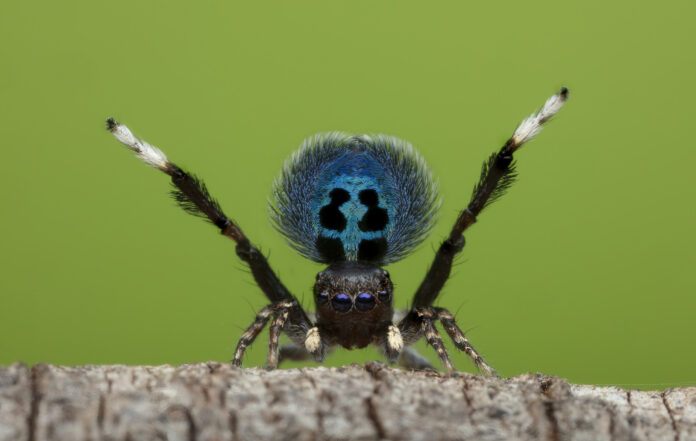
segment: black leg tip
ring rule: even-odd
[[[106,121],[106,129],[113,132],[119,124],[113,117],[109,117]]]
[[[565,99],[567,99],[569,91],[567,87],[564,86],[560,89],[559,94],[560,95]]]

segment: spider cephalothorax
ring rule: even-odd
[[[443,241],[421,285],[415,292],[410,311],[395,311],[393,307],[394,288],[388,272],[381,267],[406,257],[427,235],[433,224],[438,205],[437,188],[424,161],[407,142],[385,135],[349,135],[337,132],[317,135],[307,140],[287,162],[273,189],[272,221],[291,245],[305,257],[328,265],[316,278],[313,292],[316,308],[315,315],[307,314],[296,299],[279,280],[265,258],[211,196],[202,181],[170,162],[160,150],[133,136],[129,129],[110,118],[106,126],[116,137],[146,162],[171,176],[176,200],[187,211],[210,221],[237,244],[237,255],[248,264],[256,282],[271,303],[257,314],[255,321],[241,336],[232,362],[239,367],[246,349],[270,320],[270,337],[267,366],[274,369],[282,359],[314,359],[322,362],[332,345],[350,348],[376,345],[390,362],[414,369],[433,369],[430,363],[409,346],[423,337],[434,348],[445,369],[450,373],[455,371],[435,324],[439,320],[458,349],[463,350],[483,373],[493,376],[495,372],[474,349],[449,311],[432,306],[450,274],[453,259],[464,247],[464,233],[485,207],[500,197],[515,180],[513,153],[540,131],[543,124],[561,108],[568,96],[567,88],[563,89],[547,100],[542,109],[523,121],[505,145],[485,162],[469,203],[457,218],[448,238]],[[280,333],[288,335],[292,343],[279,348]]]
[[[319,332],[332,337],[328,344],[337,344],[347,348],[357,347],[362,348],[374,342],[374,336],[378,336],[392,324],[393,312],[393,285],[387,271],[367,263],[351,261],[334,264],[318,274],[314,289],[314,296],[316,307],[316,322]]]

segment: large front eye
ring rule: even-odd
[[[332,299],[332,305],[334,309],[340,312],[346,312],[350,310],[352,306],[351,298],[348,295],[341,293],[335,295]]]
[[[369,293],[364,292],[359,294],[356,299],[355,303],[356,307],[359,311],[364,312],[368,311],[374,308],[375,304],[375,298]]]

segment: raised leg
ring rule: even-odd
[[[479,182],[475,187],[467,208],[461,212],[451,231],[449,236],[441,245],[437,252],[433,262],[424,279],[414,296],[413,308],[431,306],[449,277],[454,257],[463,249],[465,242],[463,235],[464,231],[476,221],[477,217],[483,209],[501,197],[516,179],[515,166],[513,155],[524,143],[530,140],[541,131],[543,124],[559,111],[568,97],[568,90],[564,87],[559,92],[548,99],[540,111],[533,114],[521,123],[507,142],[497,153],[493,153],[483,165]]]
[[[135,152],[137,156],[150,165],[169,175],[175,188],[172,192],[172,196],[183,209],[192,215],[206,219],[220,229],[221,233],[237,243],[236,251],[239,257],[248,264],[256,282],[271,302],[275,302],[293,299],[293,297],[276,276],[264,256],[255,248],[244,234],[239,226],[226,216],[218,203],[210,194],[205,184],[197,177],[186,172],[176,165],[168,160],[162,151],[146,142],[135,137],[127,127],[119,123],[110,117],[107,121],[107,129],[123,144]]]
[[[210,194],[205,184],[197,177],[186,172],[170,161],[162,151],[146,142],[135,137],[127,127],[110,118],[107,121],[107,129],[122,143],[148,164],[169,175],[175,188],[172,192],[173,197],[184,210],[193,215],[206,219],[218,228],[223,235],[235,241],[237,255],[248,264],[257,284],[268,298],[276,307],[265,308],[257,316],[255,321],[241,338],[235,354],[235,363],[240,364],[245,348],[253,341],[280,304],[288,304],[282,312],[283,318],[276,318],[272,325],[271,344],[275,338],[275,349],[269,347],[269,366],[277,366],[277,341],[281,330],[285,331],[296,344],[303,344],[307,334],[313,327],[312,322],[296,300],[278,278],[261,252],[252,245],[239,226],[226,216],[218,203]]]
[[[441,342],[432,323],[432,317],[424,322],[422,311],[426,310],[440,320],[458,348],[466,352],[480,370],[487,375],[496,375],[495,371],[488,365],[474,349],[454,321],[454,317],[446,310],[431,307],[450,275],[454,257],[463,249],[465,242],[463,234],[467,228],[473,224],[483,209],[501,197],[516,179],[515,166],[513,155],[524,143],[530,140],[541,131],[543,124],[559,111],[567,99],[569,91],[563,87],[558,93],[547,100],[541,110],[533,114],[519,125],[512,136],[498,152],[492,154],[483,165],[479,181],[475,187],[467,208],[461,212],[452,229],[449,236],[441,245],[423,281],[414,295],[413,309],[399,325],[407,343],[412,336],[419,337],[417,330],[419,325],[428,340],[437,352],[447,371],[449,359],[444,348],[440,349]]]

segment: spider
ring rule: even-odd
[[[405,257],[426,238],[434,223],[439,204],[437,185],[424,161],[408,142],[385,135],[351,135],[337,132],[316,135],[307,139],[287,161],[274,186],[270,213],[274,226],[300,254],[328,266],[316,275],[313,292],[316,308],[315,314],[307,313],[274,273],[264,255],[255,247],[237,224],[227,217],[202,180],[170,162],[161,150],[135,137],[127,127],[109,117],[106,128],[122,143],[148,164],[170,175],[174,188],[172,196],[185,211],[210,221],[225,236],[236,242],[236,253],[249,267],[256,282],[271,303],[260,311],[238,342],[232,363],[240,367],[246,349],[270,321],[267,368],[274,369],[283,359],[323,361],[331,347],[362,348],[371,344],[377,347],[389,363],[416,370],[434,370],[433,366],[410,346],[423,337],[434,349],[447,374],[456,372],[434,322],[439,321],[458,349],[466,353],[481,372],[487,375],[498,375],[473,347],[448,310],[432,306],[450,274],[453,260],[465,245],[464,233],[477,219],[482,210],[503,195],[516,179],[514,153],[541,130],[544,123],[557,113],[568,98],[568,89],[564,87],[546,101],[542,108],[523,121],[502,148],[486,159],[468,205],[458,216],[449,235],[441,244],[407,311],[395,311],[393,306],[394,288],[389,273],[382,268]],[[279,348],[279,337],[284,332],[293,343]]]

